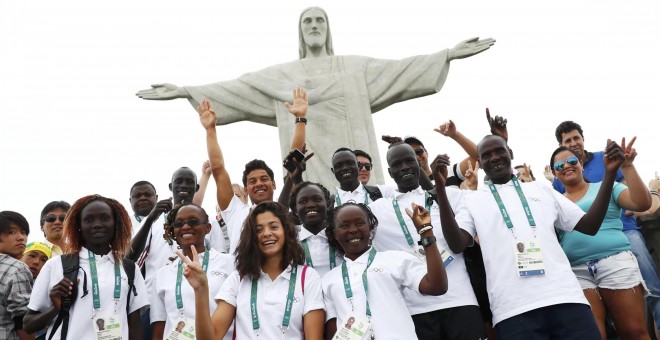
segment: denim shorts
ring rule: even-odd
[[[586,289],[595,289],[600,288],[617,290],[634,288],[641,283],[646,291],[636,258],[631,251],[623,251],[604,258],[589,261],[572,267],[572,269],[578,280],[583,290]]]

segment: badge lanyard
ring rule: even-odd
[[[403,233],[409,246],[414,249],[415,245],[414,241],[411,236],[402,214],[397,200],[393,198],[392,204],[398,220]],[[425,206],[426,210],[430,213],[431,206],[432,204],[432,200],[429,200],[430,196],[427,191],[425,193]]]
[[[342,203],[339,197],[338,193],[336,193],[335,196],[335,202],[337,207],[342,205]],[[368,205],[369,203],[368,198],[369,200],[368,194],[369,193],[365,192],[364,205]],[[365,190],[366,192],[366,189]]]
[[[364,288],[365,292],[366,308],[366,313],[368,317],[371,317],[371,313],[368,300],[368,292],[367,271],[374,259],[377,253],[376,249],[372,247],[369,253],[367,264],[365,269],[362,274],[362,281]],[[348,299],[351,304],[351,307],[354,312],[353,303],[353,293],[351,288],[350,279],[348,275],[348,271],[346,263],[348,261],[342,261],[342,276],[346,298]]]
[[[290,277],[288,293],[282,323],[282,340],[289,327],[291,313],[295,290],[297,273],[297,265],[293,264]],[[257,305],[257,299],[258,279],[252,279],[250,306],[251,308],[252,326],[254,331],[258,339],[260,326]]]
[[[306,264],[313,268],[314,266],[308,244],[307,239],[306,239],[301,242],[301,243],[305,256],[305,260]],[[334,248],[329,246],[329,257],[330,269],[332,269],[337,266],[336,265],[336,253]]]
[[[99,288],[98,278],[95,258],[95,254],[88,250],[89,262],[92,281],[93,306],[95,313],[101,308]],[[115,259],[115,271],[114,290],[115,310],[115,314],[118,302],[121,296],[121,274],[118,262]]]
[[[507,227],[511,232],[515,239],[516,237],[512,227],[514,227],[509,215],[503,202],[497,190],[492,181],[488,181],[487,183],[490,190],[492,194],[498,205],[501,214]],[[536,237],[536,224],[531,212],[531,210],[528,204],[521,187],[520,183],[516,177],[512,178],[513,183],[522,205],[524,210],[530,226],[533,230],[535,239]]]
[[[182,265],[183,261],[179,261],[177,272],[177,276],[175,288],[175,293],[177,308],[180,312],[183,316],[183,304],[181,291],[182,275],[183,270]],[[202,264],[202,267],[205,273],[207,272],[209,259],[209,250],[205,248],[204,256]]]

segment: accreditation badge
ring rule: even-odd
[[[177,319],[173,329],[167,334],[166,340],[195,340],[195,320],[187,318],[183,316]]]
[[[513,245],[516,263],[516,267],[519,277],[536,276],[545,274],[543,259],[540,243],[537,239],[530,240],[514,240]]]
[[[448,250],[443,247],[436,241],[435,246],[437,246],[439,252],[443,263],[445,268],[455,259],[454,255]],[[412,253],[417,257],[426,263],[426,252],[423,246],[419,245],[415,245],[412,249]]]
[[[122,331],[120,319],[118,315],[114,314],[112,315],[96,316],[92,318],[93,327],[96,340],[122,340]]]
[[[340,319],[342,320],[340,324],[338,324],[338,329],[333,338],[333,340],[364,340],[373,339],[372,335],[372,331],[369,320],[365,317],[360,318],[351,313],[344,318]]]

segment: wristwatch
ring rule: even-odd
[[[427,237],[422,237],[418,243],[420,245],[425,248],[435,243],[436,243],[436,237],[434,236],[429,236]]]
[[[298,117],[295,119],[295,123],[302,123],[307,124],[307,119],[303,117]]]

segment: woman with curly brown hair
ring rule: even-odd
[[[55,332],[53,339],[60,339],[64,326],[54,330],[55,318],[60,313],[63,297],[72,295],[74,285],[78,285],[77,296],[73,297],[74,302],[69,312],[68,333],[82,339],[92,339],[104,336],[120,337],[124,339],[142,339],[142,331],[140,324],[140,309],[149,304],[143,278],[136,267],[134,275],[135,292],[130,292],[127,275],[122,264],[122,259],[129,244],[131,233],[131,220],[124,207],[116,200],[97,195],[90,195],[77,200],[68,212],[64,223],[63,236],[65,243],[65,253],[79,258],[78,282],[74,283],[64,277],[63,260],[59,257],[51,258],[44,266],[34,285],[29,305],[29,311],[24,320],[25,330],[37,330],[48,327],[49,338]],[[104,319],[106,327],[100,331],[95,323],[97,319]],[[130,304],[125,308],[129,292],[134,295],[130,299]],[[87,288],[89,280],[92,289]]]
[[[251,212],[245,222],[236,252],[236,271],[229,276],[216,296],[219,305],[211,317],[209,312],[208,279],[202,268],[196,249],[192,248],[193,259],[192,261],[179,252],[179,256],[185,264],[184,275],[195,291],[197,339],[215,339],[225,336],[235,318],[235,339],[294,339],[321,340],[323,335],[324,309],[320,278],[314,269],[303,265],[304,261],[303,251],[297,240],[297,230],[288,217],[288,210],[282,205],[272,202],[265,202],[256,206]]]

